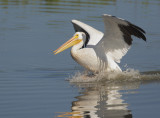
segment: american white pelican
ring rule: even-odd
[[[130,47],[132,43],[132,40],[131,35],[133,35],[146,41],[145,32],[144,30],[137,26],[123,19],[115,17],[110,15],[104,14],[103,17],[104,22],[105,26],[105,33],[103,33],[88,25],[84,23],[77,20],[72,20],[73,25],[76,32],[70,40],[69,40],[61,46],[56,50],[55,49],[54,53],[57,54],[63,51],[72,46],[73,46],[71,50],[71,55],[75,61],[88,70],[93,71],[91,72],[108,71],[121,71],[121,69],[118,65],[117,63],[120,63],[121,58],[126,54]]]

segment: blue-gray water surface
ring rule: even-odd
[[[160,116],[160,61],[160,38],[160,0],[0,0],[0,118],[55,118],[59,117],[64,118],[134,118],[151,118]],[[52,51],[58,48],[63,43],[67,41],[74,33],[73,27],[70,21],[73,19],[77,19],[103,31],[104,27],[101,15],[105,13],[120,17],[128,20],[144,29],[146,31],[147,43],[134,37],[134,39],[132,47],[127,54],[121,61],[120,66],[124,71],[130,68],[131,71],[127,72],[127,76],[119,76],[120,79],[116,80],[105,80],[98,82],[75,82],[81,78],[83,69],[71,58],[69,49],[55,56]],[[71,77],[74,82],[65,81]]]

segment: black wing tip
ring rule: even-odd
[[[144,34],[145,34],[145,31],[141,28],[135,25],[128,22],[128,25],[126,26],[122,24],[118,24],[118,25],[120,29],[123,34],[124,40],[128,45],[131,45],[133,40],[131,37],[131,35],[133,35],[144,40],[145,42],[146,40],[146,38]]]
[[[105,17],[115,18],[121,21],[124,21],[122,22],[117,22],[118,25],[120,29],[123,34],[124,39],[127,44],[130,45],[132,44],[132,40],[133,40],[131,37],[131,35],[133,35],[139,38],[140,38],[145,41],[147,40],[145,36],[145,32],[146,33],[143,29],[138,26],[135,25],[124,19],[114,16],[107,14],[103,14],[104,18]]]
[[[132,25],[130,26],[134,27],[145,34],[146,32],[141,28],[140,27],[129,22],[128,21],[129,25]]]
[[[135,25],[130,23],[131,25],[135,30],[137,32],[138,35],[137,35],[137,37],[143,39],[144,41],[146,41],[146,38],[144,34],[146,34],[146,32],[143,29],[138,26]],[[133,34],[134,35],[134,34]],[[135,36],[136,36],[136,35]],[[139,36],[138,36],[139,35]]]

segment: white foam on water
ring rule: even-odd
[[[153,72],[155,73],[147,72],[141,73],[137,70],[131,69],[126,69],[128,70],[119,73],[113,72],[101,73],[93,75],[90,75],[86,72],[80,72],[74,73],[76,74],[72,76],[68,79],[71,82],[92,82],[107,81],[111,81],[109,82],[113,81],[115,82],[116,81],[135,81],[150,80],[158,80],[156,79],[160,80],[160,73],[157,71]]]

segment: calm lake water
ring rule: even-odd
[[[160,115],[160,61],[160,29],[160,0],[0,0],[0,118],[75,118],[148,118],[158,118]],[[56,49],[74,34],[74,30],[70,21],[73,19],[77,19],[103,31],[104,27],[101,15],[105,13],[124,18],[141,27],[146,31],[147,42],[135,38],[132,47],[122,61],[120,65],[124,71],[129,68],[132,68],[123,75],[118,76],[116,79],[103,79],[102,81],[86,82],[82,82],[83,78],[83,70],[70,56],[70,50],[68,50],[55,56],[52,51]],[[65,81],[69,79],[70,77],[72,81]]]

